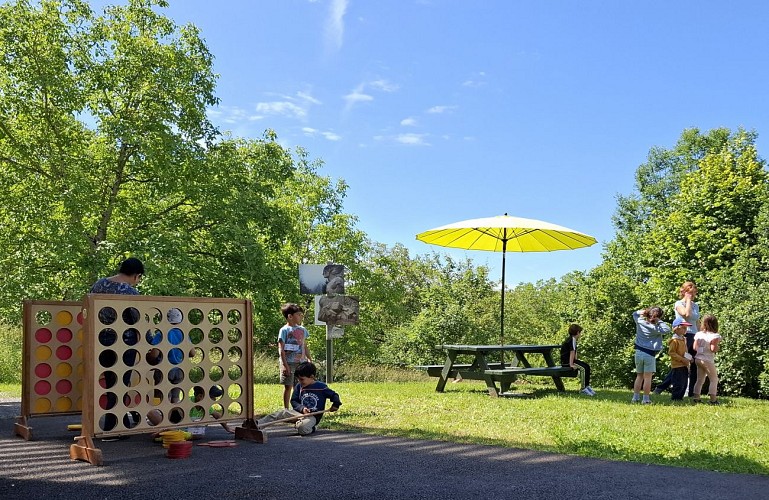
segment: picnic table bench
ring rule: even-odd
[[[447,351],[447,358],[444,365],[429,365],[425,366],[429,375],[439,377],[436,391],[443,392],[449,378],[454,378],[458,376],[464,379],[485,381],[490,396],[495,397],[508,393],[511,384],[521,375],[544,376],[551,377],[559,391],[565,390],[561,377],[579,377],[579,372],[569,367],[564,367],[555,364],[552,355],[553,350],[560,347],[559,345],[441,345],[436,347]],[[503,362],[489,362],[488,355],[499,352],[511,352],[515,354],[515,359],[508,365]],[[534,354],[543,356],[546,366],[542,367],[532,366],[527,355]],[[470,364],[454,364],[459,355],[474,355],[474,361]]]

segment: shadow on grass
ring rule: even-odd
[[[667,457],[659,453],[628,452],[627,450],[613,447],[597,440],[570,441],[570,443],[557,446],[545,446],[521,443],[517,447],[504,440],[491,438],[479,438],[475,436],[465,436],[443,432],[438,432],[415,428],[407,429],[357,426],[336,423],[329,426],[337,430],[364,434],[453,443],[492,446],[509,449],[527,449],[543,452],[622,462],[671,466],[707,471],[765,475],[769,475],[769,468],[760,463],[742,456],[726,453],[712,453],[704,451],[687,451],[676,457]]]

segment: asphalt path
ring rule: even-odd
[[[190,458],[170,460],[161,445],[153,442],[148,435],[134,435],[125,440],[95,443],[103,452],[103,467],[69,459],[69,447],[76,433],[67,431],[67,424],[80,422],[77,417],[39,417],[29,420],[35,436],[30,442],[12,435],[14,419],[19,413],[19,401],[0,401],[0,500],[35,498],[100,499],[228,499],[237,498],[280,499],[480,499],[637,499],[642,500],[691,498],[702,499],[769,499],[769,476],[716,473],[683,468],[610,461],[508,448],[386,437],[322,429],[308,437],[295,436],[291,427],[277,425],[270,428],[266,444],[241,441],[233,448],[194,446]],[[209,426],[202,442],[232,438],[219,426]]]

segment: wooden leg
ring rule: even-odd
[[[559,392],[565,392],[565,387],[560,377],[556,376],[552,376],[553,380]],[[552,355],[550,351],[547,351],[543,353],[546,363],[548,367],[554,367],[555,364],[552,358]]]
[[[235,438],[240,439],[253,441],[257,443],[267,443],[267,433],[259,429],[258,428],[256,423],[252,418],[248,418],[241,426],[235,428]]]
[[[19,416],[14,426],[14,433],[20,436],[28,441],[33,439],[32,431],[33,429],[28,424],[26,416]]]
[[[485,374],[484,379],[486,383],[488,391],[490,396],[495,397],[499,397],[499,392],[496,386],[496,384],[492,377],[490,375],[486,375]]]
[[[447,357],[446,361],[441,373],[436,389],[437,392],[443,392],[455,360],[457,355],[456,351],[449,351]]]
[[[88,462],[93,465],[101,466],[103,463],[101,450],[95,447],[91,436],[80,436],[75,438],[76,443],[70,446],[70,458],[74,460],[80,460]]]

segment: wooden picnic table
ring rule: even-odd
[[[566,390],[560,377],[578,377],[578,371],[568,367],[563,367],[555,363],[552,356],[552,351],[560,347],[559,345],[440,345],[436,347],[447,351],[446,361],[442,367],[437,365],[427,366],[428,374],[439,377],[436,391],[443,392],[448,379],[459,376],[464,379],[479,380],[485,381],[490,396],[497,397],[509,391],[509,387],[519,375],[551,376],[559,392]],[[509,365],[491,360],[490,355],[501,352],[514,352],[515,358]],[[541,355],[546,363],[546,367],[538,367],[532,366],[527,356],[532,354]],[[474,359],[471,364],[455,364],[456,358],[461,355],[472,355]],[[440,367],[440,373],[436,370]],[[499,389],[496,382],[500,384]]]

